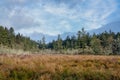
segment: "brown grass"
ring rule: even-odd
[[[24,55],[13,55],[3,54],[5,55],[0,55],[0,80],[120,80],[120,56],[103,56],[85,55],[42,55],[38,54]]]

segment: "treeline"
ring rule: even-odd
[[[12,27],[8,29],[8,28],[1,26],[0,27],[0,47],[2,47],[14,49],[21,49],[25,51],[34,51],[38,52],[42,50],[47,50],[59,52],[64,54],[65,53],[68,51],[69,51],[68,54],[72,52],[74,53],[72,54],[103,54],[107,55],[112,54],[117,55],[115,54],[120,54],[120,32],[116,33],[115,33],[110,30],[109,32],[105,31],[105,32],[99,34],[95,34],[95,33],[91,35],[92,34],[87,33],[83,28],[79,31],[78,31],[76,35],[71,36],[67,36],[66,39],[63,40],[59,34],[57,40],[53,40],[52,42],[46,44],[45,37],[42,38],[42,40],[35,42],[37,41],[32,40],[28,37],[21,35],[20,33],[16,34],[15,33],[13,28]]]
[[[69,36],[67,36],[65,40],[62,40],[61,36],[59,34],[57,40],[53,40],[53,41],[47,44],[45,44],[45,37],[43,37],[43,38],[39,43],[39,48],[42,49],[49,49],[59,51],[65,51],[69,50],[70,52],[76,50],[77,50],[77,53],[74,54],[106,54],[104,55],[115,54],[113,55],[118,54],[120,54],[120,32],[116,33],[112,32],[111,30],[108,32],[106,31],[100,34],[95,34],[95,33],[92,35],[91,35],[84,30],[84,28],[81,28],[83,29],[79,31],[78,30],[77,35]]]
[[[38,43],[32,40],[28,37],[26,37],[20,34],[21,33],[15,34],[15,33],[13,28],[11,26],[9,29],[6,27],[0,26],[0,47],[2,47],[14,49],[21,49],[25,51],[28,50],[32,50],[38,48],[37,44]]]

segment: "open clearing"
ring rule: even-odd
[[[86,55],[42,55],[38,54],[24,55],[17,55],[1,54],[0,57],[0,80],[120,80],[120,56],[104,56]]]

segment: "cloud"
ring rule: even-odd
[[[27,1],[28,0],[7,0],[8,2],[17,3],[23,3]]]
[[[95,29],[101,27],[101,25],[105,24],[110,21],[109,20],[108,18],[116,11],[118,3],[117,4],[117,0],[96,0],[98,1],[92,0],[5,0],[0,2],[0,13],[1,11],[0,16],[1,17],[0,24],[2,25],[9,26],[7,27],[13,26],[16,30],[16,32],[19,32],[25,34],[30,34],[36,32],[44,33],[47,34],[52,35],[56,35],[60,33],[68,32],[72,32],[77,31],[83,27],[87,30]],[[112,19],[111,17],[110,19]]]

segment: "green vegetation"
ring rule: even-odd
[[[61,36],[59,34],[57,40],[53,40],[52,42],[46,44],[45,41],[45,37],[43,36],[42,40],[41,40],[37,42],[32,40],[28,37],[21,35],[20,33],[16,34],[14,33],[14,29],[12,27],[8,29],[8,28],[1,26],[0,27],[0,51],[4,52],[2,49],[9,49],[20,50],[18,49],[25,51],[32,52],[36,52],[40,53],[41,51],[50,50],[51,50],[51,53],[55,53],[53,52],[56,51],[56,53],[65,54],[92,54],[99,55],[97,54],[108,55],[115,55],[120,54],[120,33],[115,33],[110,30],[111,31],[107,32],[106,31],[100,34],[95,34],[91,35],[84,30],[84,28],[83,27],[81,31],[78,31],[77,35],[69,36],[67,36],[65,40],[62,40]]]
[[[20,49],[26,51],[30,50],[28,51],[30,51],[34,49],[34,50],[37,49],[37,43],[29,38],[30,37],[26,37],[20,34],[21,33],[16,34],[14,33],[14,29],[12,27],[9,29],[5,27],[1,26],[0,27],[0,50],[1,48],[8,49],[16,49],[16,50]]]
[[[4,55],[0,55],[0,80],[120,80],[120,57],[118,56],[102,56],[84,55],[47,55],[34,54],[28,55],[11,55],[8,54]]]
[[[73,54],[97,54],[101,55],[99,54],[107,55],[114,54],[112,55],[120,54],[120,35],[119,31],[118,33],[110,32],[112,31],[106,32],[106,31],[100,34],[95,34],[95,33],[92,35],[91,35],[84,30],[84,28],[80,31],[78,31],[77,35],[76,35],[71,36],[73,37],[67,36],[65,40],[62,40],[60,37],[60,35],[58,35],[58,39],[55,41],[56,40],[52,40],[54,41],[48,44],[46,44],[46,49],[49,49],[59,51],[63,51],[61,52],[66,53],[67,49],[68,50],[70,51],[69,55],[72,51],[76,50],[77,52]]]

